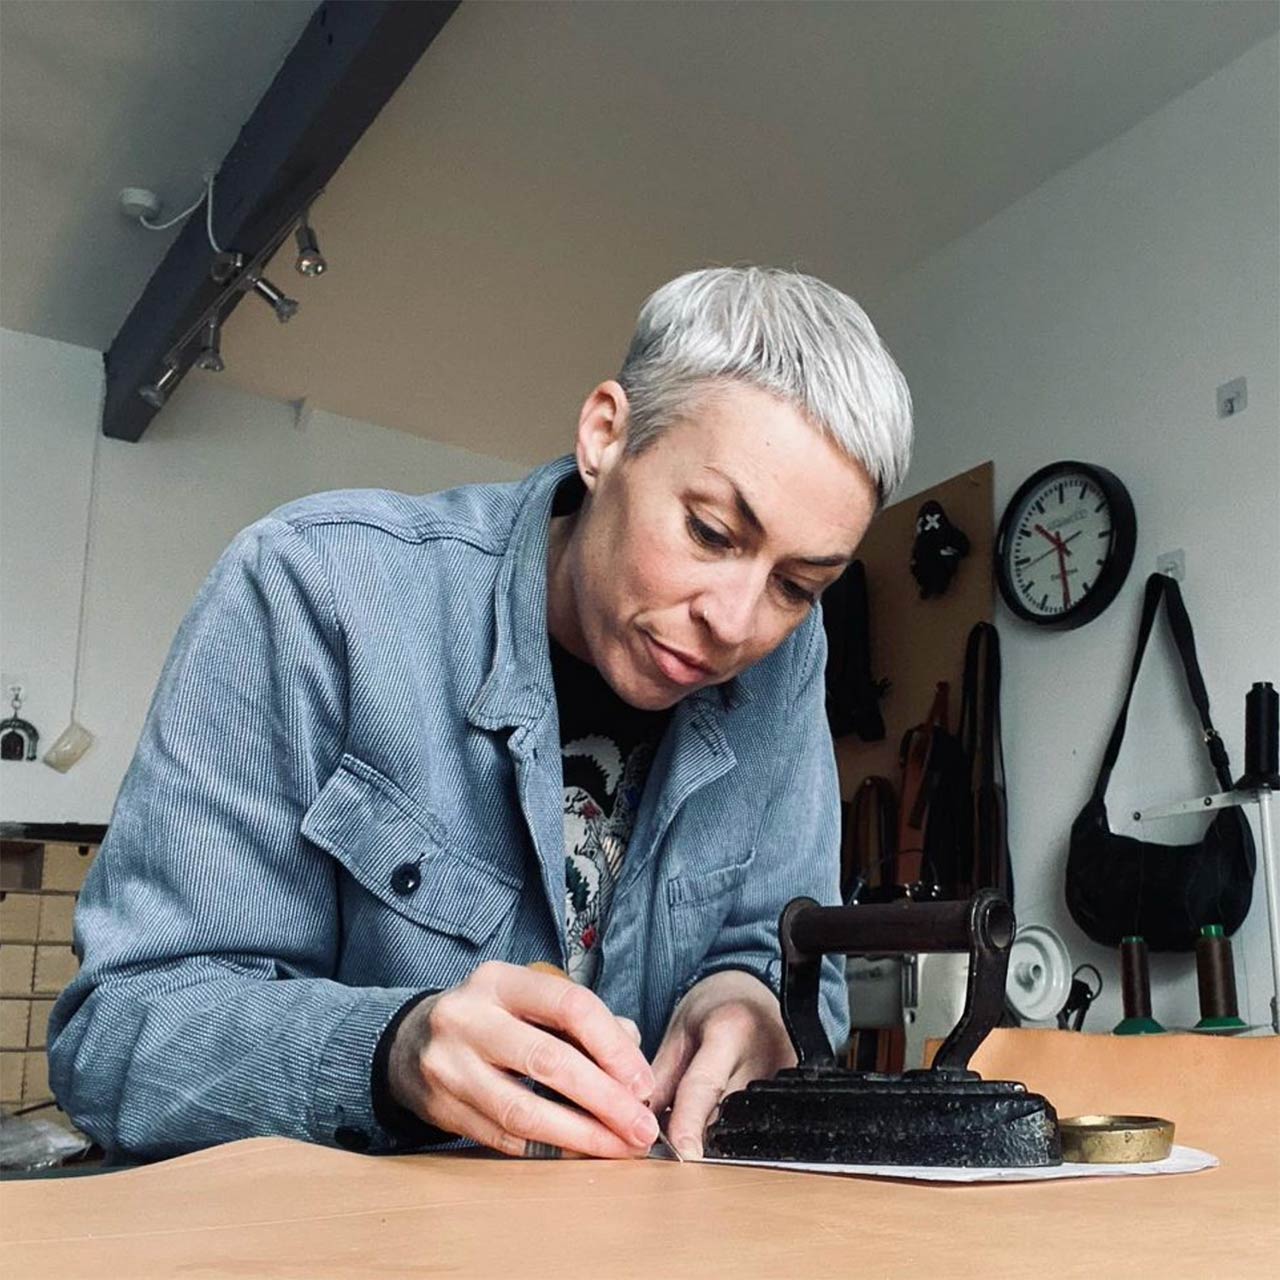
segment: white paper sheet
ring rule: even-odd
[[[1175,1145],[1167,1158],[1158,1162],[1118,1164],[1065,1163],[1059,1166],[1028,1168],[977,1168],[835,1164],[705,1158],[702,1163],[722,1165],[738,1165],[774,1169],[785,1171],[951,1183],[1019,1182],[1110,1176],[1159,1175],[1190,1173],[1217,1166],[1220,1162],[1213,1155],[1193,1148]]]

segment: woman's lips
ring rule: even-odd
[[[704,681],[714,673],[709,667],[662,644],[647,633],[644,633],[651,657],[663,676],[672,683],[682,686],[690,686]]]

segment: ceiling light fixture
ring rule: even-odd
[[[296,314],[300,305],[298,301],[289,297],[264,277],[258,277],[252,281],[252,287],[255,293],[269,303],[275,311],[278,320],[282,323],[287,323]]]
[[[309,220],[310,206],[324,191],[311,192],[307,200],[251,258],[218,244],[213,225],[215,175],[206,171],[202,196],[186,209],[163,223],[156,221],[162,204],[154,192],[140,187],[122,190],[119,205],[126,215],[151,231],[167,230],[205,205],[206,238],[214,254],[209,270],[212,283],[218,286],[217,294],[168,349],[155,380],[138,388],[138,395],[156,410],[162,409],[189,365],[212,372],[222,372],[227,368],[221,352],[221,323],[242,293],[254,293],[272,307],[280,324],[290,321],[301,305],[263,276],[262,271],[293,230],[298,250],[295,266],[301,275],[313,279],[329,269]]]
[[[170,393],[179,380],[180,374],[176,363],[170,359],[153,383],[140,386],[138,393],[147,403],[158,409],[163,408]]]
[[[207,322],[203,331],[201,348],[195,362],[198,368],[211,372],[219,373],[224,371],[226,366],[220,351],[220,318],[215,314]]]
[[[244,268],[245,260],[242,254],[232,251],[223,251],[215,255],[210,268],[211,279],[216,283],[224,285],[233,280],[236,275]]]
[[[309,211],[304,211],[295,230],[295,236],[298,252],[295,264],[296,271],[305,277],[314,278],[324,273],[328,268],[327,260],[320,251],[316,235],[309,222]]]

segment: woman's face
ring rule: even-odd
[[[667,708],[694,690],[725,682],[772,651],[794,630],[851,559],[876,507],[875,489],[865,471],[821,435],[795,408],[759,390],[734,381],[710,384],[683,420],[671,426],[638,456],[625,455],[627,399],[618,383],[602,383],[584,404],[578,435],[578,464],[589,494],[581,511],[552,536],[548,617],[552,634],[569,649],[595,664],[623,700],[642,709]]]

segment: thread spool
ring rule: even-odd
[[[1247,787],[1280,787],[1280,697],[1270,682],[1255,682],[1246,697],[1245,744],[1245,773],[1240,785]]]
[[[1152,1016],[1148,951],[1145,939],[1139,936],[1127,936],[1121,941],[1122,991],[1124,1018],[1113,1030],[1116,1035],[1161,1034],[1165,1030]]]
[[[1245,1025],[1239,1016],[1231,943],[1220,924],[1203,926],[1195,945],[1201,1018],[1196,1025],[1197,1030],[1222,1032],[1243,1029]]]

